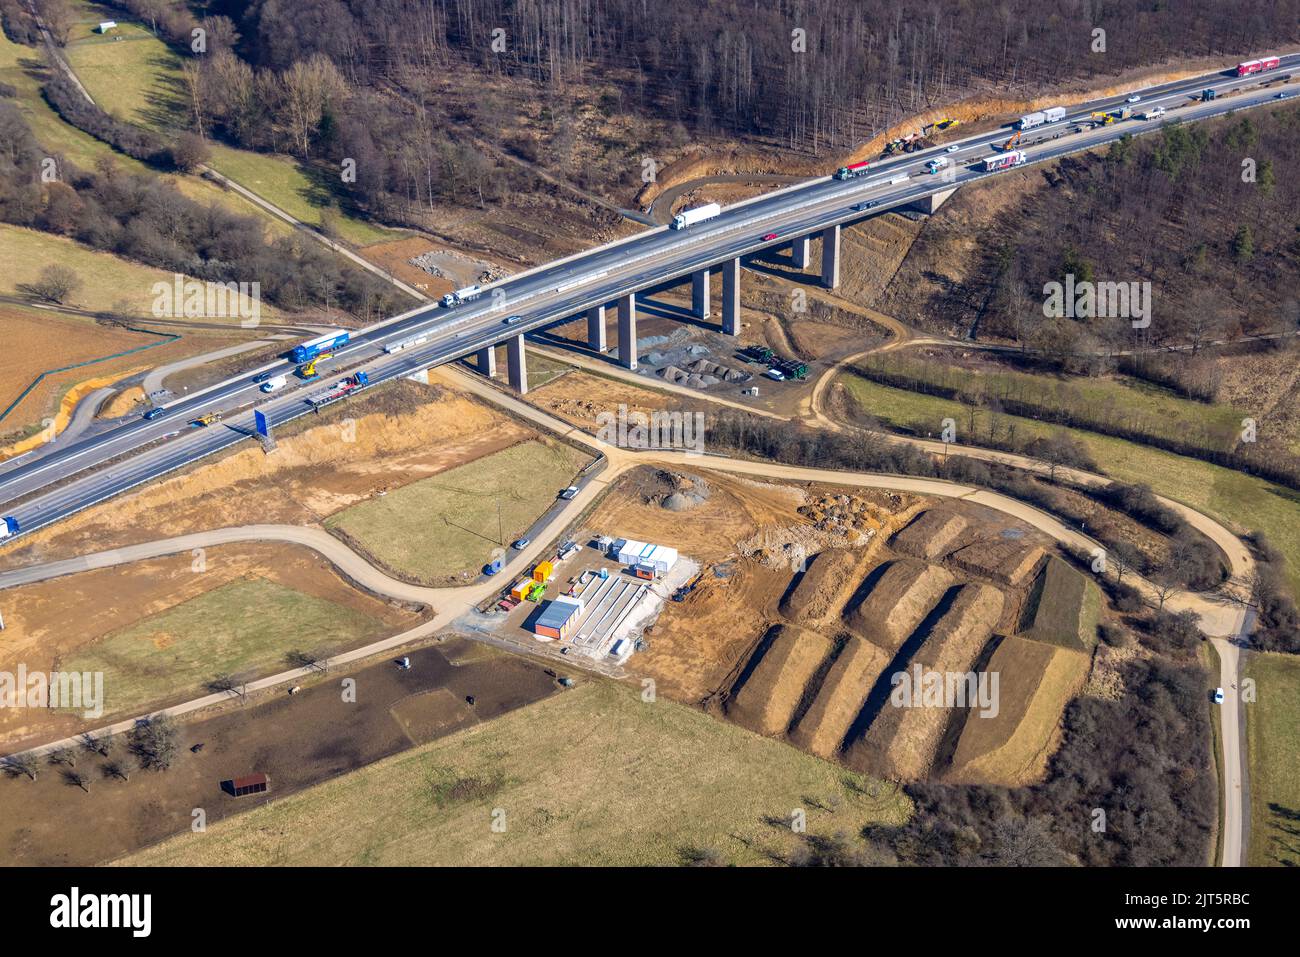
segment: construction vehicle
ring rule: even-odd
[[[18,533],[21,529],[17,519],[11,516],[7,516],[0,519],[0,541]]]
[[[806,379],[808,368],[807,364],[798,360],[775,357],[770,363],[771,368],[779,372],[785,378],[801,380]]]
[[[333,357],[333,353],[323,353],[314,357],[305,365],[301,366],[296,370],[296,374],[301,378],[305,380],[316,378],[319,374],[317,367],[318,362],[329,359]]]
[[[1217,97],[1217,91],[1212,88],[1207,88],[1202,91],[1200,95],[1201,101],[1206,102],[1215,100]]]
[[[220,422],[222,418],[222,414],[219,410],[199,417],[192,421],[192,425],[199,427],[205,427]]]
[[[1015,148],[1022,138],[1022,133],[1017,130],[1006,142],[1002,144],[1001,148],[1003,152],[1008,152]]]
[[[368,374],[362,370],[353,375],[341,380],[333,387],[327,391],[307,398],[307,402],[313,406],[318,408],[342,398],[355,390],[369,385]]]
[[[960,125],[960,120],[950,118],[946,118],[939,121],[937,125],[938,129],[942,131],[953,129]]]
[[[676,590],[671,597],[673,602],[683,602],[686,598],[697,586],[703,577],[705,572],[701,571],[694,576],[690,581]]]

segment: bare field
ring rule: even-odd
[[[819,799],[808,811],[809,834],[855,833],[870,822],[902,822],[909,812],[906,799],[893,788],[849,773],[844,769],[667,700],[645,705],[635,689],[596,681],[305,792],[210,826],[202,842],[181,836],[121,862],[144,865],[613,865],[675,865],[712,851],[728,864],[765,864],[786,858],[800,843],[788,824],[789,810]],[[495,834],[489,826],[492,808],[505,809],[507,830]]]
[[[420,620],[414,611],[357,590],[314,552],[297,546],[260,543],[213,548],[88,572],[0,591],[6,627],[0,649],[0,670],[13,672],[21,662],[31,672],[57,669],[104,670],[107,696],[114,710],[142,710],[190,697],[217,674],[281,670],[288,651],[335,651],[362,643],[379,631],[396,632]],[[0,740],[5,746],[71,735],[95,724],[64,711],[0,711]],[[292,609],[310,604],[327,612],[322,622],[350,622],[344,632],[328,637],[301,630]],[[281,593],[267,596],[283,613],[249,617],[250,609],[266,607],[248,597],[236,598],[231,586],[247,587],[251,583],[277,587]]]

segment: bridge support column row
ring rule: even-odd
[[[811,264],[811,236],[805,235],[794,240],[791,247],[791,252],[793,264],[796,268],[805,269]]]
[[[706,320],[710,314],[711,303],[710,288],[710,271],[706,268],[692,274],[692,311],[695,317]]]
[[[637,319],[635,293],[622,296],[618,301],[618,362],[625,368],[632,370],[637,369],[637,338],[636,325]]]
[[[590,307],[587,311],[587,335],[589,348],[602,354],[608,350],[605,310],[604,305]]]
[[[525,343],[523,334],[518,334],[506,340],[509,385],[521,395],[528,393],[528,384],[526,364]]]
[[[722,332],[728,335],[738,335],[740,326],[740,285],[741,259],[737,257],[726,261],[722,265],[723,284],[722,307]]]
[[[838,288],[840,281],[840,244],[841,228],[838,224],[822,230],[822,258],[821,285],[826,288],[833,289]]]
[[[495,377],[496,373],[496,360],[495,347],[489,346],[477,351],[476,366],[478,372],[483,375],[490,378]]]

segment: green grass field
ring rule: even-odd
[[[12,42],[0,33],[0,81],[15,87],[17,94],[15,101],[37,140],[43,148],[84,170],[93,170],[102,157],[111,157],[119,169],[127,173],[156,175],[144,164],[112,149],[111,147],[65,122],[47,103],[40,93],[39,61],[35,52]],[[290,225],[266,213],[234,192],[226,190],[197,176],[171,175],[170,179],[187,198],[205,205],[213,202],[237,214],[258,216],[274,234],[283,235],[294,231]]]
[[[845,833],[851,840],[867,822],[902,822],[909,809],[891,787],[866,780],[839,767],[668,700],[642,703],[638,689],[598,680],[209,827],[202,840],[181,836],[123,860],[132,865],[659,865],[679,865],[690,850],[713,849],[728,864],[764,864],[790,852],[799,841],[786,822],[796,808],[806,811],[808,834]],[[492,831],[494,808],[504,812],[505,832]]]
[[[183,692],[199,691],[217,675],[275,671],[286,665],[285,655],[292,650],[315,651],[377,639],[386,627],[376,619],[333,602],[305,594],[263,579],[250,578],[231,582],[106,636],[69,660],[58,663],[62,670],[105,672],[105,714],[139,711]]]
[[[1108,378],[1070,377],[1005,370],[990,371],[974,370],[933,360],[917,360],[893,353],[870,358],[863,365],[876,367],[889,375],[901,375],[917,382],[948,389],[957,389],[972,395],[1018,401],[1044,411],[1046,418],[1063,409],[1090,425],[1113,423],[1148,434],[1167,436],[1204,437],[1203,446],[1217,450],[1229,448],[1235,443],[1245,413],[1225,405],[1203,403],[1181,398],[1168,389],[1128,377]]]
[[[1251,821],[1247,861],[1250,866],[1300,866],[1300,659],[1280,654],[1252,653],[1247,660],[1243,675],[1254,680],[1257,688],[1257,702],[1246,705],[1246,717]]]
[[[419,581],[442,581],[466,573],[475,574],[496,548],[507,545],[536,520],[555,499],[558,491],[569,485],[587,457],[560,442],[527,441],[341,511],[327,519],[326,526],[347,533],[389,569]]]
[[[182,58],[139,23],[122,19],[123,13],[82,1],[76,5],[83,21],[75,29],[65,54],[80,80],[103,110],[124,120],[168,135],[187,127],[188,101],[182,74]],[[213,143],[211,167],[311,226],[320,226],[322,211],[330,203],[291,157],[262,154]],[[404,236],[341,213],[333,218],[339,236],[358,247]],[[105,19],[116,19],[120,41],[93,34],[94,24]],[[218,187],[203,184],[220,194]]]
[[[29,295],[23,287],[36,281],[44,267],[54,262],[66,265],[76,273],[82,283],[64,304],[92,310],[108,310],[117,302],[128,303],[134,315],[149,315],[154,300],[153,285],[157,282],[173,283],[173,274],[132,262],[107,253],[95,251],[72,240],[46,233],[0,223],[0,293],[19,296]],[[237,320],[232,320],[232,325],[237,328]]]
[[[1124,482],[1149,484],[1158,494],[1181,502],[1242,530],[1262,530],[1286,558],[1288,577],[1294,594],[1300,595],[1300,493],[1266,481],[1202,461],[1082,430],[1063,430],[1084,444],[1105,474]],[[966,425],[966,407],[957,402],[918,394],[873,383],[857,376],[849,375],[840,378],[863,411],[871,413],[884,422],[925,435],[938,435],[943,417],[956,418],[960,442]],[[1051,434],[1059,429],[1034,420],[1011,416],[999,416],[1003,423],[1014,422],[1019,438]],[[987,416],[981,412],[979,422],[986,422]]]

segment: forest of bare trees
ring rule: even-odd
[[[1049,84],[1158,63],[1170,57],[1248,53],[1300,36],[1300,0],[1180,0],[1155,6],[1138,0],[1010,0],[999,5],[908,0],[655,0],[254,0],[212,0],[203,17],[163,0],[116,0],[189,57],[195,27],[205,30],[205,49],[185,71],[194,128],[258,150],[279,149],[315,161],[356,160],[357,181],[333,186],[350,199],[388,217],[443,199],[478,200],[495,189],[487,160],[469,140],[498,136],[503,118],[484,81],[505,77],[533,84],[536,98],[564,116],[579,89],[613,87],[618,108],[705,137],[716,133],[751,138],[815,154],[849,149],[892,122],[924,108],[974,91],[1036,91]],[[448,98],[442,80],[454,73],[471,96]],[[1104,30],[1104,52],[1098,51],[1096,30]]]

